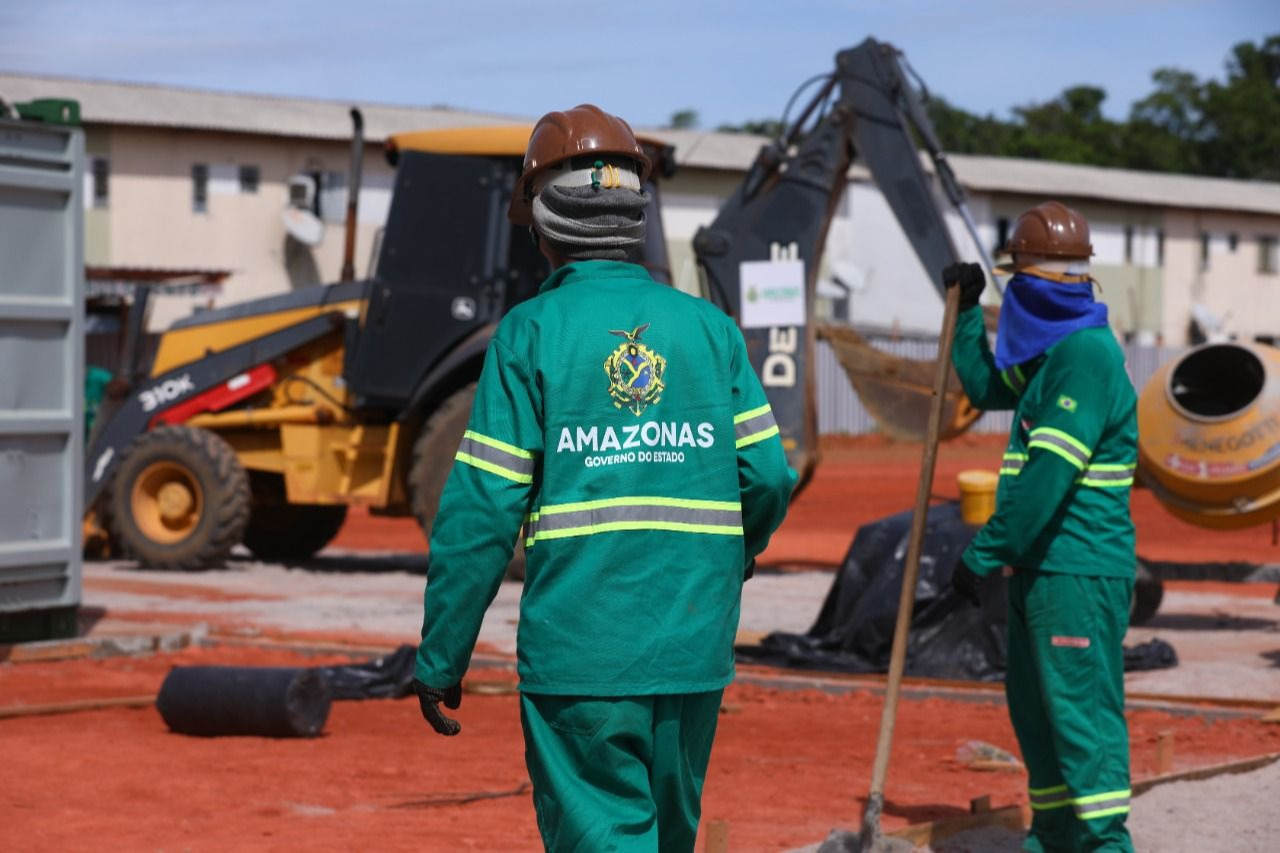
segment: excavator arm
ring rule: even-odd
[[[769,398],[792,466],[799,472],[802,487],[817,463],[817,431],[813,373],[815,329],[811,319],[819,267],[831,221],[847,186],[849,167],[855,158],[868,168],[929,276],[959,258],[913,139],[913,130],[933,159],[934,170],[948,199],[956,205],[973,233],[963,194],[946,161],[919,98],[905,74],[899,50],[871,38],[837,55],[835,70],[779,139],[763,147],[737,190],[721,208],[713,223],[695,234],[694,249],[705,276],[709,298],[739,320],[753,365]]]

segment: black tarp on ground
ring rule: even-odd
[[[860,673],[887,672],[903,576],[912,514],[909,510],[860,528],[813,626],[803,635],[780,633],[769,634],[758,647],[738,648],[740,660],[798,668]],[[1002,680],[1006,666],[1007,616],[1006,586],[1003,577],[990,577],[982,588],[982,608],[976,608],[950,591],[950,578],[960,556],[978,530],[962,522],[958,503],[945,503],[929,509],[905,669],[912,676],[985,681]],[[1157,640],[1126,651],[1126,669],[1150,669],[1176,665],[1176,654],[1166,642]]]
[[[357,700],[386,698],[399,699],[413,694],[413,680],[417,648],[410,645],[402,645],[393,652],[364,663],[315,668],[331,686],[334,700]]]

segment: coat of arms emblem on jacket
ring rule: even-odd
[[[622,330],[610,330],[610,334],[625,338],[625,342],[619,345],[604,361],[604,370],[610,381],[609,392],[616,408],[627,407],[638,417],[649,404],[659,402],[665,389],[664,377],[666,361],[663,357],[640,341],[640,337],[651,325],[646,323],[629,332]]]

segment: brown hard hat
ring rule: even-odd
[[[1093,255],[1088,222],[1080,213],[1056,201],[1047,201],[1021,213],[1004,248],[1005,252],[1065,258],[1086,258]]]
[[[645,180],[651,172],[651,163],[627,122],[590,104],[584,104],[563,112],[557,111],[546,114],[536,124],[529,139],[521,175],[515,187],[508,213],[509,220],[522,225],[532,225],[530,180],[547,168],[579,156],[606,155],[625,156],[637,162],[640,179]]]

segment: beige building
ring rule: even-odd
[[[338,280],[341,263],[351,127],[347,104],[25,75],[0,75],[0,97],[9,102],[58,96],[80,101],[86,134],[86,263],[122,280],[172,271],[208,274],[199,280],[222,282],[159,297],[150,325],[155,330],[196,309]],[[951,163],[966,190],[986,249],[997,246],[1020,210],[1050,197],[1079,208],[1091,221],[1096,252],[1094,268],[1118,334],[1142,342],[1187,343],[1193,318],[1202,334],[1243,339],[1280,337],[1280,184],[1200,178],[1020,160],[955,155]],[[840,314],[857,325],[919,333],[937,332],[942,307],[932,280],[937,271],[923,271],[870,176],[856,166],[833,223],[818,278],[825,305],[840,303]],[[698,226],[709,224],[764,142],[758,137],[694,131],[652,131],[675,145],[679,172],[662,186],[662,213],[674,275],[681,287],[697,288],[691,241]],[[512,123],[530,120],[449,109],[363,105],[367,142],[359,207],[356,274],[364,277],[390,202],[395,174],[383,155],[383,142],[393,133],[418,129]],[[292,179],[300,175],[313,182],[325,235],[316,247],[288,238],[282,219]],[[976,260],[977,252],[954,213],[948,217],[960,253]]]
[[[0,75],[0,98],[11,102],[51,96],[79,101],[86,138],[85,265],[111,269],[115,279],[128,281],[131,270],[141,279],[163,271],[203,271],[226,274],[220,285],[156,297],[150,328],[158,329],[202,306],[226,304],[338,280],[341,272],[352,125],[346,103],[245,95],[23,75]],[[442,109],[362,105],[366,142],[356,245],[356,275],[365,276],[377,235],[389,210],[394,174],[383,153],[386,137],[400,131],[468,125],[513,123],[512,118]],[[289,199],[289,180],[302,175],[311,179],[318,194],[317,206],[326,230],[319,244],[311,247],[288,237],[282,218]]]

